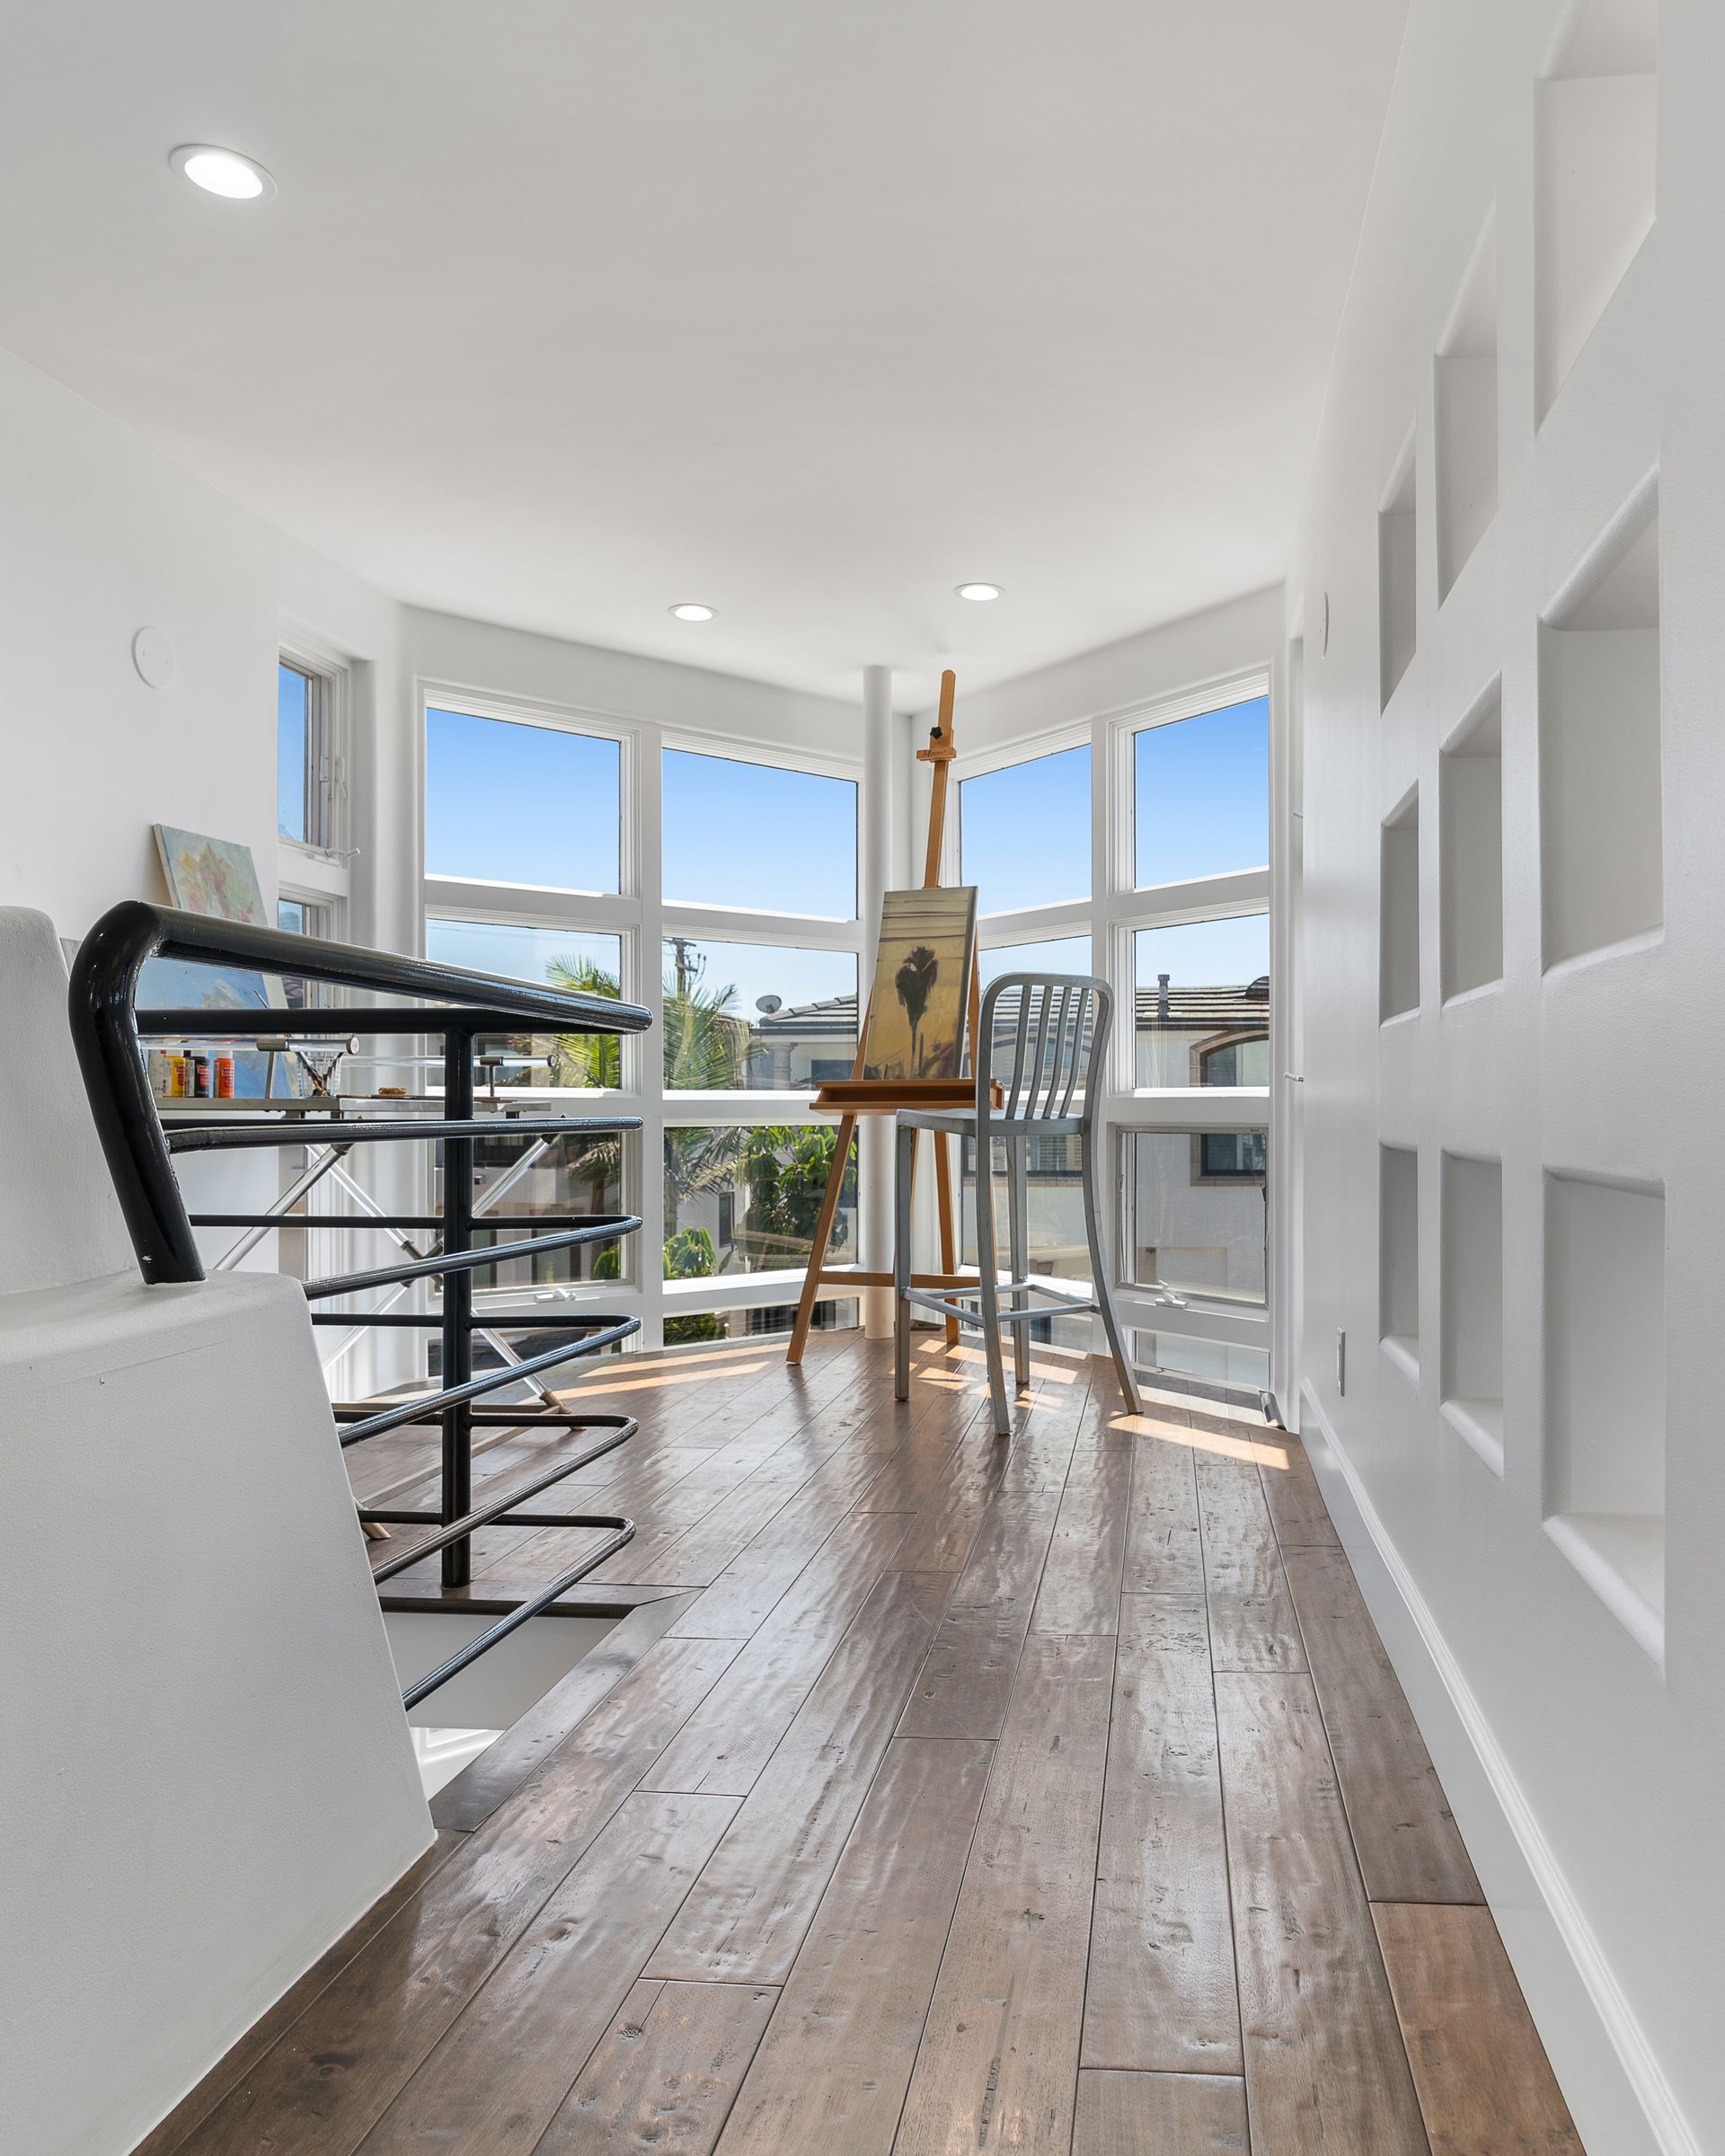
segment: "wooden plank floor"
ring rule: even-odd
[[[1444,1798],[1296,1440],[1199,1388],[1163,1381],[1128,1418],[1107,1365],[1040,1349],[1009,1442],[991,1434],[978,1350],[921,1343],[912,1401],[893,1401],[888,1348],[847,1334],[818,1339],[800,1373],[769,1343],[598,1365],[576,1391],[597,1409],[638,1414],[641,1435],[557,1491],[559,1507],[627,1510],[637,1538],[569,1600],[623,1616],[607,1639],[434,1801],[438,1843],[143,2143],[139,2156],[1412,2156],[1580,2149]],[[473,1607],[498,1606],[574,1561],[587,1531],[491,1528],[477,1537]],[[475,1462],[476,1489],[502,1489],[569,1440],[509,1435]],[[402,1433],[357,1473],[413,1495],[435,1441]],[[392,1596],[436,1599],[435,1560],[391,1582]]]

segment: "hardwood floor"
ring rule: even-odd
[[[569,1602],[624,1615],[606,1640],[434,1800],[439,1842],[143,2143],[138,2156],[1577,2156],[1580,2150],[1452,1817],[1297,1442],[1251,1413],[1167,1380],[1128,1418],[1107,1365],[1039,1350],[1008,1443],[988,1427],[978,1352],[927,1335],[909,1403],[892,1401],[889,1348],[850,1334],[818,1339],[800,1372],[771,1344],[598,1365],[577,1390],[598,1409],[639,1414],[641,1435],[558,1491],[633,1515],[638,1535]],[[497,1606],[571,1563],[585,1531],[491,1528],[476,1538],[473,1607]],[[412,1498],[435,1441],[401,1432],[354,1472]],[[475,1462],[476,1491],[524,1476],[558,1441],[509,1434]],[[436,1600],[435,1560],[390,1583],[393,1599]]]

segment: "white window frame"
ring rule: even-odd
[[[625,1149],[624,1204],[644,1224],[624,1248],[625,1280],[571,1284],[549,1292],[572,1308],[601,1306],[641,1318],[641,1330],[624,1344],[625,1352],[659,1348],[668,1318],[793,1303],[801,1290],[801,1268],[666,1282],[659,1264],[664,1203],[664,1137],[667,1127],[832,1125],[832,1118],[814,1116],[806,1091],[665,1091],[658,1053],[664,939],[678,932],[701,940],[832,950],[854,957],[860,982],[864,938],[861,921],[664,901],[662,874],[662,752],[668,749],[845,780],[855,787],[861,874],[862,756],[797,749],[730,732],[720,738],[578,706],[496,694],[457,683],[423,677],[416,683],[418,797],[415,844],[420,850],[421,918],[440,917],[619,935],[622,942],[622,996],[653,1012],[656,1026],[647,1035],[622,1037],[622,1087],[615,1093],[577,1089],[498,1088],[512,1097],[567,1102],[575,1113],[607,1103],[642,1120],[637,1144]],[[423,862],[426,713],[437,707],[508,722],[535,724],[616,742],[620,748],[619,892],[612,894],[562,891],[432,876]],[[499,1308],[528,1295],[543,1305],[548,1290],[498,1290]]]
[[[284,895],[304,895],[321,903],[332,898],[345,901],[349,895],[352,819],[350,796],[351,674],[348,659],[299,627],[283,623],[278,637],[279,663],[302,674],[314,685],[314,709],[308,715],[308,753],[321,767],[314,791],[319,806],[316,843],[278,836],[279,882]]]
[[[1119,1282],[1129,1269],[1123,1261],[1129,1233],[1127,1144],[1138,1129],[1181,1133],[1272,1130],[1271,1087],[1139,1088],[1134,1084],[1136,991],[1133,938],[1137,930],[1260,913],[1271,916],[1276,834],[1272,802],[1269,863],[1244,870],[1143,888],[1136,886],[1135,743],[1141,733],[1261,696],[1271,699],[1272,758],[1276,716],[1269,665],[1220,675],[1181,690],[993,744],[953,763],[955,783],[1089,743],[1092,771],[1092,890],[1090,898],[980,916],[978,937],[981,950],[1089,934],[1092,971],[1108,982],[1114,995],[1116,1020],[1100,1132],[1101,1188],[1118,1194],[1111,1222]],[[1141,1288],[1116,1287],[1121,1321],[1131,1330],[1158,1330],[1269,1353],[1276,1305],[1276,1161],[1272,1134],[1268,1198],[1270,1208],[1265,1304],[1260,1310],[1190,1295],[1175,1313]],[[942,874],[956,882],[960,870],[960,818],[954,815],[945,838]],[[1284,991],[1272,965],[1269,1027],[1273,1064],[1279,1039],[1279,999]]]

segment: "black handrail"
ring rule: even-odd
[[[645,1031],[651,1015],[641,1006],[128,900],[109,911],[84,940],[71,974],[69,1021],[92,1110],[142,1274],[149,1285],[197,1283],[206,1276],[172,1163],[175,1153],[259,1147],[437,1141],[444,1147],[444,1210],[440,1219],[413,1215],[410,1224],[441,1227],[441,1253],[411,1252],[406,1262],[304,1284],[308,1301],[434,1277],[442,1280],[443,1311],[437,1322],[443,1348],[439,1390],[384,1406],[336,1406],[343,1448],[406,1424],[437,1419],[442,1427],[440,1503],[436,1515],[358,1511],[359,1519],[425,1522],[437,1532],[380,1568],[380,1579],[438,1553],[446,1591],[469,1584],[473,1532],[492,1523],[603,1528],[606,1540],[404,1693],[411,1707],[632,1539],[633,1523],[615,1515],[523,1515],[516,1506],[635,1435],[635,1418],[543,1409],[476,1409],[474,1400],[638,1332],[640,1319],[571,1311],[561,1323],[584,1337],[475,1376],[472,1333],[512,1325],[502,1312],[473,1313],[473,1275],[521,1258],[623,1237],[641,1226],[634,1215],[556,1214],[555,1233],[476,1246],[472,1188],[478,1137],[615,1135],[642,1127],[639,1116],[474,1116],[473,1054],[477,1036],[518,1029],[614,1034]],[[268,1121],[190,1123],[165,1131],[148,1080],[143,1036],[267,1039],[327,1032],[337,1023],[344,1035],[440,1034],[445,1043],[442,1117],[358,1121],[281,1102]],[[422,1008],[375,1004],[332,1012],[273,1009],[137,1011],[136,996],[142,967],[153,957],[261,969],[378,994],[434,999]],[[607,1430],[605,1440],[514,1491],[475,1508],[472,1494],[472,1428],[505,1420],[511,1425]],[[280,1227],[275,1213],[202,1216],[207,1224]],[[379,1218],[332,1216],[319,1224],[369,1231],[393,1224]],[[402,1323],[387,1313],[350,1312],[341,1321],[354,1325]]]
[[[429,1014],[390,1013],[394,1020],[420,1016],[411,1031],[446,1032],[453,1022],[467,1034],[529,1023],[554,1031],[640,1032],[650,1027],[651,1015],[642,1007],[221,919],[138,901],[126,901],[110,910],[84,939],[71,973],[70,1015],[74,1040],[103,1149],[144,1277],[151,1285],[198,1281],[205,1275],[171,1164],[169,1146],[150,1091],[135,1005],[139,972],[152,957],[250,967],[343,986],[435,999],[464,1007]],[[229,1034],[279,1032],[289,1012],[224,1012],[224,1030]],[[343,1027],[356,1030],[358,1013],[342,1012]]]

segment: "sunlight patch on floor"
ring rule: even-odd
[[[1107,1428],[1154,1438],[1187,1448],[1286,1471],[1290,1465],[1287,1448],[1264,1442],[1233,1437],[1155,1420],[1149,1417],[1121,1414],[1109,1418]]]

